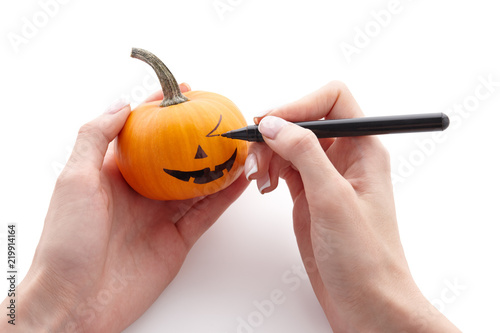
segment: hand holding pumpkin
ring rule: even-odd
[[[295,232],[301,256],[316,294],[333,330],[339,332],[459,332],[454,326],[424,298],[411,277],[399,238],[390,173],[389,155],[378,139],[372,136],[318,140],[312,132],[288,122],[283,119],[295,122],[312,120],[362,117],[363,113],[346,86],[338,82],[333,82],[328,85],[296,102],[272,110],[260,121],[259,128],[267,144],[252,144],[245,168],[248,177],[256,180],[260,191],[264,194],[275,189],[281,176],[286,182],[294,203],[293,216]]]
[[[46,218],[42,235],[29,271],[17,290],[24,301],[19,302],[17,309],[20,320],[17,324],[17,331],[30,332],[48,331],[61,332],[119,332],[136,320],[154,301],[177,274],[188,252],[196,241],[243,191],[248,184],[244,177],[239,177],[229,186],[220,192],[202,197],[178,201],[154,201],[141,196],[126,183],[118,169],[110,142],[118,135],[130,113],[129,105],[117,105],[101,116],[85,125],[80,129],[72,155],[57,181]],[[13,327],[2,327],[7,321],[1,320],[0,330],[6,332]],[[181,91],[189,91],[188,85],[181,85]]]

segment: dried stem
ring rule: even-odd
[[[160,59],[150,52],[143,49],[137,48],[132,48],[131,57],[139,59],[147,63],[153,68],[157,75],[159,79],[162,89],[164,97],[162,102],[159,106],[164,107],[174,105],[185,102],[189,99],[182,94],[175,78],[166,66]]]

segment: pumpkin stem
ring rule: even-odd
[[[176,80],[172,74],[166,66],[160,59],[150,52],[143,49],[137,48],[132,48],[131,57],[139,59],[145,62],[151,66],[154,70],[159,79],[163,92],[164,97],[162,103],[161,101],[160,107],[165,107],[182,103],[188,100],[181,92]]]

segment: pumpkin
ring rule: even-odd
[[[116,140],[115,158],[120,171],[126,181],[135,191],[148,198],[159,200],[178,200],[208,195],[224,189],[237,179],[243,170],[248,148],[246,141],[223,138],[220,134],[246,126],[246,121],[236,105],[225,97],[215,93],[200,91],[192,91],[182,94],[174,77],[162,61],[148,51],[134,48],[131,56],[144,61],[153,67],[160,81],[164,96],[163,101],[156,101],[140,105],[132,111]]]

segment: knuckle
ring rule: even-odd
[[[112,141],[113,137],[109,134],[113,132],[114,132],[114,128],[116,127],[116,124],[113,118],[102,118],[104,119],[99,119],[99,126],[100,128],[99,133],[100,137],[104,139],[108,142]]]
[[[56,181],[55,188],[57,188],[64,187],[67,183],[71,182],[69,180],[70,178],[67,171],[68,167],[66,166],[61,172],[58,177]]]
[[[391,173],[391,159],[389,151],[384,147],[382,150],[381,155],[382,162],[381,165],[384,171],[389,174]]]
[[[83,125],[80,128],[78,132],[78,136],[91,136],[96,130],[92,123],[87,123]]]
[[[366,143],[362,150],[362,154],[368,158],[367,163],[362,163],[363,171],[367,174],[377,174],[384,177],[391,174],[391,158],[390,154],[388,150],[382,143],[378,138],[371,138],[365,138]]]
[[[287,180],[294,176],[297,172],[298,171],[291,166],[293,165],[290,165],[280,170],[279,175],[279,177],[285,180]]]
[[[107,144],[109,141],[105,136],[100,128],[95,123],[91,122],[85,124],[81,127],[78,132],[77,140],[74,151],[78,154],[85,154],[89,149],[93,147],[98,146],[98,147],[105,142]]]
[[[384,146],[382,145],[380,150],[380,154],[382,161],[386,164],[390,164],[390,153],[388,149]]]
[[[91,141],[99,140],[103,138],[103,134],[101,130],[100,130],[98,126],[92,122],[84,124],[82,127],[80,127],[78,134],[78,138],[83,139],[85,139]]]
[[[328,83],[327,86],[330,90],[339,91],[347,91],[349,90],[346,84],[342,81],[337,80],[333,80]]]
[[[319,142],[317,138],[312,131],[308,130],[304,130],[303,133],[295,138],[295,139],[292,143],[290,154],[302,154],[310,151],[316,148],[316,147],[319,143]]]
[[[376,149],[377,149],[377,154],[379,161],[380,166],[383,171],[390,172],[391,168],[391,159],[389,150],[379,141],[377,140],[378,141]]]
[[[61,172],[56,181],[56,183],[55,188],[58,189],[73,185],[77,180],[81,178],[82,177],[69,166],[67,165]]]

